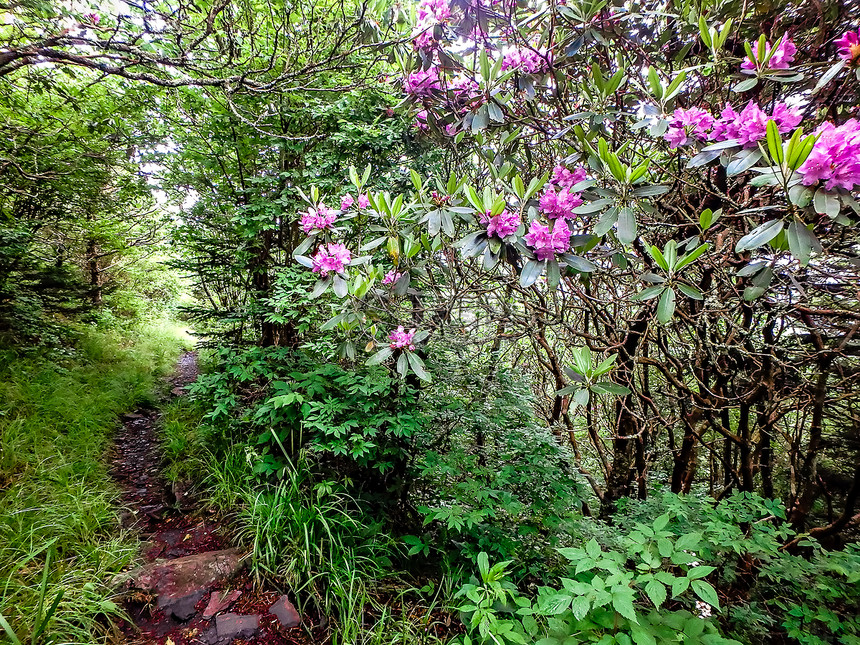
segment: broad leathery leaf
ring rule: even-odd
[[[546,263],[544,261],[532,260],[528,260],[522,270],[520,276],[520,285],[525,288],[534,284],[545,268]]]
[[[837,218],[841,206],[839,198],[837,195],[830,193],[823,188],[819,188],[814,194],[813,203],[816,212],[820,214],[825,214],[832,218]]]
[[[409,365],[413,371],[421,380],[429,382],[431,378],[429,374],[425,369],[424,363],[416,353],[407,350],[406,355],[408,358]]]
[[[651,299],[656,297],[660,295],[663,291],[665,287],[659,285],[648,287],[647,288],[631,297],[631,301],[643,301]]]
[[[375,365],[381,363],[392,355],[392,349],[389,347],[384,347],[368,359],[369,360],[365,363],[369,366]]]
[[[318,297],[324,293],[332,281],[332,277],[327,278],[318,280],[313,289],[310,295],[310,298],[313,299]]]
[[[660,323],[667,323],[673,316],[675,309],[676,295],[674,290],[670,287],[668,287],[661,297],[657,309],[657,318]]]
[[[704,298],[703,294],[698,288],[682,283],[677,283],[676,286],[683,294],[692,299],[697,300],[703,300]]]
[[[634,212],[631,208],[622,208],[619,213],[617,224],[617,236],[619,241],[625,245],[630,244],[635,240],[637,232],[637,224]]]
[[[782,220],[771,220],[760,225],[739,240],[735,248],[735,252],[739,253],[748,250],[755,249],[765,244],[777,236],[783,228],[784,224]]]

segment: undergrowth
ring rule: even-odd
[[[82,329],[75,345],[61,354],[22,353],[0,347],[0,503],[0,612],[8,626],[0,628],[13,641],[93,644],[104,638],[112,629],[112,622],[121,612],[106,581],[135,558],[137,543],[122,531],[118,517],[119,493],[111,478],[105,455],[120,414],[135,407],[152,403],[159,378],[171,369],[181,346],[180,330],[168,323],[153,323],[128,333]],[[33,641],[33,634],[44,623],[44,631]]]
[[[263,476],[255,466],[260,462],[254,446],[239,443],[217,451],[213,449],[218,431],[204,423],[204,408],[190,399],[172,401],[164,410],[161,429],[166,452],[168,477],[175,479],[193,477],[204,491],[205,503],[229,520],[236,541],[251,552],[250,565],[253,576],[292,592],[300,612],[326,618],[332,643],[443,643],[450,626],[442,624],[453,593],[449,577],[437,582],[421,582],[397,570],[406,555],[403,543],[393,538],[380,523],[363,511],[359,502],[349,495],[341,483],[320,476],[311,457],[302,451],[293,462],[288,459],[277,481]]]

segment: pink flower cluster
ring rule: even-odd
[[[436,23],[443,22],[451,18],[451,13],[448,0],[421,0],[417,8],[417,17],[419,22],[432,22]]]
[[[343,244],[335,243],[331,243],[326,245],[321,245],[315,256],[312,258],[313,264],[312,272],[318,272],[324,278],[328,276],[329,272],[342,273],[346,265],[351,261],[352,257],[350,252]]]
[[[397,272],[395,268],[387,272],[383,278],[382,285],[390,285],[396,283],[400,278],[403,274],[401,272]]]
[[[799,124],[802,119],[800,112],[791,109],[784,103],[777,104],[772,115],[768,116],[763,110],[751,100],[739,114],[728,103],[721,114],[721,119],[715,122],[710,138],[715,141],[722,141],[736,138],[743,147],[755,147],[756,142],[766,137],[767,120],[771,119],[775,121],[781,134],[789,133]]]
[[[434,47],[436,43],[433,33],[435,25],[448,21],[451,17],[451,12],[448,0],[422,0],[419,4],[417,10],[417,23],[412,35],[414,46],[418,49],[430,49]]]
[[[707,139],[707,134],[715,122],[712,114],[694,107],[689,109],[677,108],[674,112],[668,129],[664,136],[672,149],[692,142],[693,138],[703,141]]]
[[[490,211],[479,214],[479,221],[486,226],[488,237],[495,235],[500,238],[504,238],[514,234],[519,227],[521,220],[519,213],[513,213],[506,210],[495,216],[491,216]]]
[[[717,142],[729,140],[736,140],[743,146],[747,148],[755,147],[756,142],[765,138],[768,120],[774,120],[783,135],[795,129],[802,119],[801,112],[788,107],[785,103],[777,103],[772,115],[766,113],[751,100],[739,114],[728,102],[717,120],[706,112],[697,108],[675,110],[669,129],[663,136],[673,148],[692,143],[696,138],[700,141],[707,139]]]
[[[346,194],[348,195],[343,196],[341,202],[341,210],[347,210],[352,207],[356,200],[350,194]],[[366,194],[362,194],[358,196],[357,204],[359,209],[366,209],[369,205],[369,199]]]
[[[782,39],[766,65],[771,69],[788,69],[794,60],[794,55],[798,50],[790,38],[786,35]],[[741,70],[755,71],[757,67],[757,62],[747,57],[741,64]],[[754,42],[752,48],[754,55],[758,58],[758,42]],[[768,40],[765,47],[765,55],[771,52],[771,45]]]
[[[837,48],[839,57],[844,60],[856,65],[860,65],[860,28],[856,33],[852,31],[848,31],[840,38],[835,41]]]
[[[321,203],[317,209],[311,208],[301,216],[300,225],[305,234],[309,234],[315,230],[321,231],[331,229],[337,218],[337,211],[330,209]]]
[[[390,343],[389,345],[391,349],[407,349],[414,352],[415,346],[413,342],[416,331],[415,327],[406,332],[403,326],[399,326],[398,328],[390,333],[388,337]]]
[[[547,217],[551,219],[576,217],[571,211],[583,203],[581,194],[570,190],[576,184],[586,179],[586,171],[582,166],[571,171],[560,163],[554,167],[552,176],[544,193],[540,199],[540,207]]]
[[[556,254],[563,253],[569,248],[571,232],[564,217],[555,221],[552,230],[535,219],[531,222],[529,232],[524,239],[529,246],[534,249],[536,257],[540,260],[550,260],[555,258]]]
[[[540,199],[540,207],[549,219],[564,218],[574,218],[572,210],[583,203],[580,193],[570,192],[568,188],[562,188],[557,192],[549,185]]]
[[[440,90],[440,83],[437,69],[432,67],[427,70],[420,70],[410,73],[403,84],[404,93],[411,94],[416,97],[425,97],[429,96],[436,90]]]
[[[552,176],[548,182],[560,188],[564,188],[568,189],[586,179],[586,169],[582,167],[575,168],[572,172],[563,165],[559,164],[554,167]]]
[[[545,47],[538,50],[532,49],[522,49],[516,48],[508,51],[503,55],[502,70],[517,69],[525,73],[532,74],[542,73],[547,71],[553,59],[552,54]]]
[[[826,190],[830,190],[837,187],[851,191],[855,186],[860,187],[860,121],[852,119],[838,127],[828,122],[818,127],[815,132],[819,137],[806,161],[797,171],[803,175],[803,184],[809,186],[813,185],[820,181],[824,181]]]

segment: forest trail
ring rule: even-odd
[[[168,484],[161,474],[163,454],[156,430],[160,417],[158,409],[143,408],[123,416],[122,428],[117,432],[112,458],[112,475],[123,490],[125,528],[138,532],[144,541],[143,566],[122,576],[120,583],[126,592],[126,608],[134,624],[122,624],[122,630],[129,645],[164,645],[293,644],[310,642],[300,625],[301,618],[282,591],[257,588],[244,570],[241,551],[230,546],[221,523],[200,509],[186,487]],[[181,396],[198,375],[197,354],[189,351],[182,354],[169,384],[172,396]]]

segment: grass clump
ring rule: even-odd
[[[137,551],[137,543],[122,531],[118,517],[119,492],[111,478],[105,456],[120,413],[152,402],[158,379],[170,369],[182,344],[178,329],[166,323],[154,323],[129,333],[83,330],[73,350],[48,355],[28,354],[1,348],[0,375],[0,612],[7,625],[0,624],[0,634],[27,642],[90,643],[102,641],[111,630],[112,620],[121,612],[105,582],[131,562]]]

